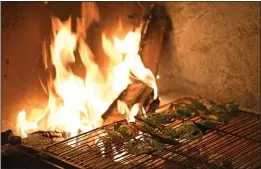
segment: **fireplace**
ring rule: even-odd
[[[2,7],[2,84],[3,88],[2,103],[2,132],[11,129],[18,135],[26,137],[32,133],[41,135],[40,140],[47,136],[46,143],[41,146],[30,146],[30,139],[21,146],[24,151],[40,161],[41,165],[52,163],[65,167],[128,168],[169,167],[175,165],[182,168],[195,165],[204,168],[216,168],[220,163],[224,164],[225,156],[233,157],[235,168],[244,166],[253,167],[260,166],[260,156],[250,160],[260,149],[259,133],[260,106],[260,4],[253,2],[238,3],[226,2],[166,2],[156,4],[152,2],[102,2],[81,4],[80,2],[3,2]],[[140,121],[133,116],[148,114],[150,108],[155,109],[160,112],[178,98],[200,96],[221,104],[232,100],[239,103],[241,114],[237,116],[227,125],[221,126],[208,135],[190,142],[182,141],[180,145],[175,142],[167,142],[167,150],[154,155],[144,156],[144,161],[141,160],[142,156],[132,157],[128,155],[115,156],[122,150],[117,150],[116,155],[110,156],[116,147],[112,145],[107,152],[101,148],[105,153],[97,156],[96,150],[89,150],[84,158],[90,160],[77,159],[73,158],[82,150],[83,144],[79,144],[83,139],[86,143],[91,140],[91,147],[98,144],[95,135],[99,135],[101,140],[108,137],[103,133],[119,123]],[[84,92],[91,95],[88,99],[87,113],[91,111],[97,113],[87,121],[83,122],[84,127],[75,127],[80,121],[73,122],[74,116],[67,115],[67,120],[61,122],[65,126],[64,131],[57,131],[56,124],[46,127],[49,118],[45,119],[41,127],[35,128],[34,123],[25,134],[23,124],[18,125],[19,117],[21,123],[25,121],[40,118],[51,99],[58,101],[56,94],[63,97],[63,103],[81,102],[80,98]],[[70,80],[71,75],[85,84],[92,84],[81,90],[75,90],[69,85],[63,85],[66,78]],[[63,45],[79,52],[73,53],[67,52],[66,56],[55,59],[56,53],[62,52]],[[236,155],[242,149],[255,152],[248,154],[246,158],[242,159]],[[44,149],[50,156],[47,160],[40,155],[39,147]],[[205,157],[210,154],[216,157],[209,158],[215,162],[205,162]],[[127,58],[134,53],[139,54],[140,58],[132,59]],[[210,152],[219,150],[223,153],[221,157]],[[56,117],[61,120],[66,118],[64,112]],[[222,143],[234,151],[223,150]],[[123,165],[117,161],[124,161],[135,165]],[[183,121],[171,124],[178,128]],[[123,65],[115,69],[114,61]],[[103,140],[98,147],[107,147]],[[53,143],[52,135],[59,138]],[[81,56],[88,54],[87,61]],[[86,18],[77,20],[80,16],[86,16]],[[229,161],[225,168],[231,168]],[[122,60],[118,60],[117,55],[122,56]],[[219,131],[226,135],[218,136]],[[55,91],[50,100],[50,93]],[[101,100],[106,92],[106,99]],[[101,165],[92,166],[102,161]],[[109,76],[101,80],[101,76]],[[164,106],[159,109],[159,103]],[[195,123],[200,119],[194,118]],[[212,143],[213,149],[208,146]],[[180,160],[173,161],[174,157]],[[52,131],[39,131],[48,129]],[[70,93],[69,98],[65,93]],[[63,108],[68,111],[68,106]],[[92,121],[95,125],[89,125]],[[236,147],[233,142],[238,143]],[[91,72],[91,76],[86,75]],[[113,80],[109,80],[110,75]],[[32,140],[37,142],[37,138]]]

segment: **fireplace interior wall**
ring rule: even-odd
[[[224,102],[234,100],[240,103],[241,107],[251,111],[260,112],[260,2],[166,2],[167,10],[172,20],[173,29],[168,35],[164,48],[160,66],[160,71],[159,88],[162,93],[168,94],[172,97],[171,91],[175,93],[179,92],[185,95],[193,95],[202,96],[220,102]]]
[[[226,101],[232,99],[239,102],[242,106],[258,112],[260,111],[260,3],[254,2],[166,2],[165,4],[173,25],[173,29],[168,33],[164,42],[159,72],[160,78],[158,82],[161,95],[170,95],[173,97],[179,94],[200,95],[218,101]],[[42,88],[39,82],[39,77],[43,80],[47,79],[47,74],[41,61],[41,49],[43,40],[49,35],[51,30],[49,10],[42,2],[2,2],[2,34],[1,38],[2,42],[1,61],[2,70],[1,74],[2,80],[2,131],[8,128],[15,129],[15,122],[18,112],[24,108],[29,109],[35,107],[41,107],[46,103],[47,97]],[[122,35],[126,32],[139,24],[139,18],[143,13],[142,7],[148,7],[150,3],[142,2],[141,5],[136,2],[97,2],[101,17],[100,24],[93,25],[89,31],[89,35],[87,40],[97,58],[101,59],[104,53],[100,48],[101,40],[101,31],[106,29],[105,33],[111,37],[119,24],[119,18],[121,18],[123,29],[120,31]],[[71,10],[79,8],[77,2],[64,4],[58,3],[52,5],[52,10],[56,11],[58,16],[66,18],[69,12],[77,16],[77,10]]]

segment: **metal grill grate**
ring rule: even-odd
[[[225,125],[221,125],[212,131],[208,131],[206,135],[189,141],[187,140],[181,140],[179,144],[175,145],[165,145],[164,151],[140,155],[135,156],[126,152],[121,144],[112,143],[109,139],[106,133],[113,128],[114,124],[108,125],[60,142],[51,145],[44,148],[48,153],[48,154],[57,159],[65,161],[78,168],[118,169],[125,168],[163,168],[168,169],[183,168],[198,168],[202,169],[217,168],[241,169],[246,168],[261,168],[260,159],[260,116],[254,114],[242,112],[238,112],[237,115],[230,120],[229,124]],[[170,125],[177,129],[183,121],[176,121]],[[201,117],[197,117],[189,120],[198,121]],[[121,121],[122,124],[126,121]]]

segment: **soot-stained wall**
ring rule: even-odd
[[[200,95],[218,101],[222,101],[236,100],[245,108],[260,112],[260,2],[165,2],[167,9],[172,21],[173,29],[168,35],[165,43],[164,54],[161,61],[159,86],[162,93],[167,93],[171,91],[176,92],[193,95]]]

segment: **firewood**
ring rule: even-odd
[[[141,40],[140,48],[139,52],[143,63],[145,67],[151,70],[155,77],[157,77],[160,60],[161,51],[163,46],[163,40],[166,33],[170,28],[171,23],[164,6],[160,4],[154,4],[151,8],[148,13],[145,17],[144,24],[145,22],[142,32],[143,32]],[[153,103],[152,109],[149,109],[150,105],[153,101],[153,94],[151,99],[151,97],[149,97],[153,91],[153,90],[149,88],[146,88],[148,96],[142,99],[142,103],[146,103],[145,104],[144,106],[147,111],[152,111],[156,109],[159,104],[159,100]],[[146,98],[148,100],[143,100]]]
[[[124,101],[127,105],[128,107],[132,107],[135,103],[140,103],[138,102],[141,97],[146,97],[142,95],[147,95],[146,91],[145,91],[147,86],[146,85],[146,84],[139,82],[141,83],[135,83],[128,86],[126,90],[123,91],[117,99],[113,102],[105,113],[104,113],[102,117],[104,121],[104,125],[109,124],[113,122],[121,120],[126,118],[126,116],[121,114],[118,110],[117,103],[118,100]]]
[[[151,70],[155,77],[157,76],[160,54],[162,47],[163,38],[167,29],[169,22],[168,18],[166,14],[164,6],[156,4],[157,5],[153,5],[147,14],[144,18],[144,26],[142,30],[142,34],[139,53],[145,67]],[[147,109],[153,100],[153,90],[144,83],[135,83],[128,86],[126,90],[114,101],[108,109],[103,115],[102,117],[104,125],[109,124],[116,121],[124,119],[126,115],[121,115],[118,111],[117,104],[117,100],[120,100],[126,103],[130,109],[135,103],[139,103]],[[156,106],[159,104],[155,104]]]
[[[160,58],[161,52],[163,45],[163,40],[166,33],[170,28],[171,23],[164,6],[160,4],[156,4],[151,7],[151,9],[145,17],[145,22],[143,30],[144,32],[141,41],[141,46],[140,53],[139,51],[142,60],[145,67],[151,70],[155,77],[156,76],[157,76]]]

